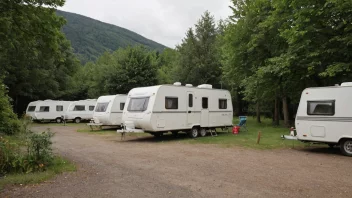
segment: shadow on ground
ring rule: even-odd
[[[187,139],[192,140],[186,133],[180,133],[176,136],[175,136],[170,133],[164,135],[160,137],[155,137],[151,135],[149,136],[142,136],[138,137],[134,136],[129,136],[127,135],[125,140],[119,141],[119,142],[138,143],[151,143],[166,142],[170,142],[183,140]],[[218,133],[217,132],[218,136],[223,136],[229,134],[227,133]],[[195,140],[203,137],[199,137],[194,139]],[[133,139],[128,139],[132,137],[136,137]],[[207,134],[207,136],[212,136],[209,134]]]
[[[322,146],[324,145],[317,147],[307,147],[300,149],[301,151],[306,153],[309,154],[324,154],[337,155],[341,156],[342,155],[340,151],[340,148],[337,146],[336,146],[332,148],[331,148],[327,146]]]

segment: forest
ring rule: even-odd
[[[29,101],[41,99],[51,99],[74,100],[98,97],[105,94],[124,94],[134,87],[173,83],[177,81],[183,84],[189,83],[194,85],[211,84],[216,88],[229,89],[233,95],[234,115],[255,115],[258,123],[262,116],[271,117],[274,125],[282,124],[289,126],[294,117],[302,91],[307,87],[330,86],[351,80],[352,56],[352,0],[323,0],[319,1],[307,0],[232,0],[232,16],[218,22],[210,12],[204,12],[194,26],[185,31],[185,35],[180,44],[173,49],[155,50],[139,45],[126,46],[115,51],[108,50],[94,61],[82,64],[62,30],[66,20],[55,13],[57,9],[65,4],[65,0],[25,0],[19,1],[5,0],[0,2],[0,79],[3,89],[0,96],[4,105],[0,107],[1,113],[8,112],[0,116],[0,123],[4,122],[5,115],[13,116],[9,110],[11,102],[15,114],[22,115]]]

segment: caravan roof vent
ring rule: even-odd
[[[340,85],[342,86],[352,86],[352,82],[345,82]]]
[[[191,84],[187,84],[184,86],[189,87],[193,87],[193,85]]]
[[[212,85],[208,84],[201,84],[203,85],[199,85],[198,88],[211,89],[212,89]]]
[[[175,82],[173,85],[177,86],[181,86],[181,83],[179,82]]]

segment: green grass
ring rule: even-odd
[[[238,135],[233,135],[232,132],[228,133],[221,133],[216,137],[209,136],[195,139],[189,139],[181,140],[182,142],[191,143],[212,144],[216,144],[224,146],[224,147],[239,146],[258,149],[270,149],[285,148],[300,147],[304,147],[308,145],[298,141],[292,140],[282,140],[280,135],[289,135],[290,129],[280,126],[276,127],[272,126],[272,120],[268,119],[263,119],[261,124],[257,123],[252,117],[248,117],[247,124],[248,131],[246,132],[242,130],[240,132]],[[261,133],[261,139],[259,144],[256,144],[259,130]],[[234,124],[239,123],[238,119],[234,119]]]
[[[62,126],[77,127],[75,126],[79,127],[84,126],[88,123],[77,123],[79,124],[75,123],[69,122],[64,125],[63,123],[58,123],[50,122],[38,123],[34,122],[29,125],[32,127],[38,127],[53,126]]]
[[[46,171],[42,172],[38,172],[26,174],[9,174],[2,178],[0,178],[0,189],[4,188],[7,185],[17,185],[32,184],[36,184],[52,178],[56,175],[64,172],[68,172],[75,171],[76,169],[75,165],[72,163],[60,157],[55,157],[53,165],[49,167]]]

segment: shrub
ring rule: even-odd
[[[16,114],[13,112],[12,107],[10,104],[5,87],[5,86],[0,80],[0,133],[3,133],[8,135],[12,135],[17,133],[20,129],[20,124]]]
[[[31,132],[27,134],[26,142],[25,144],[27,149],[26,151],[21,148],[20,144],[12,142],[4,138],[0,137],[0,176],[8,173],[27,173],[39,171],[44,171],[48,166],[52,165],[54,158],[51,147],[52,143],[51,138],[54,134],[49,131],[38,134]]]

